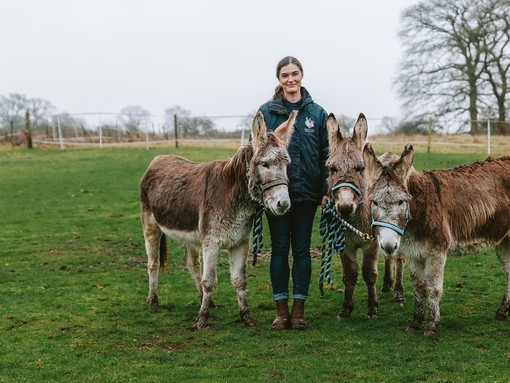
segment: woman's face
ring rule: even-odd
[[[303,76],[303,74],[297,65],[291,63],[281,68],[278,78],[283,90],[285,95],[290,95],[298,93],[300,94],[301,83]]]

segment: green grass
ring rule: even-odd
[[[504,289],[504,275],[492,249],[472,255],[452,257],[447,261],[441,324],[434,339],[403,331],[412,313],[412,298],[407,270],[405,278],[406,299],[403,304],[394,304],[391,294],[380,295],[380,318],[370,321],[366,315],[366,293],[363,282],[359,280],[355,298],[356,308],[351,318],[338,321],[336,316],[343,300],[341,293],[328,289],[321,298],[318,291],[318,259],[314,257],[311,293],[305,310],[311,327],[306,331],[270,331],[275,309],[271,298],[267,257],[261,257],[255,267],[248,266],[249,304],[258,324],[253,328],[243,328],[238,315],[235,294],[229,283],[227,256],[222,255],[218,268],[219,285],[213,296],[218,307],[211,310],[210,329],[198,332],[189,330],[196,320],[199,303],[194,285],[184,265],[182,247],[170,241],[170,268],[160,278],[160,307],[148,308],[145,303],[148,287],[143,239],[139,220],[138,181],[155,154],[173,152],[198,161],[230,157],[234,150],[218,148],[98,149],[32,150],[18,149],[0,149],[0,382],[154,382],[158,381],[233,382],[509,382],[510,344],[510,324],[491,320]],[[472,154],[416,154],[415,168],[448,167],[482,158]],[[332,273],[335,282],[341,284],[339,260],[335,256]],[[316,248],[321,244],[317,229],[312,240]],[[267,229],[265,224],[265,250],[269,248]]]

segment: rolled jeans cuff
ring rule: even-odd
[[[287,293],[280,293],[278,294],[273,294],[273,300],[275,301],[284,300],[288,300],[289,298],[289,294]]]

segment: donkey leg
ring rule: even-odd
[[[384,258],[384,271],[383,284],[381,290],[382,293],[390,292],[393,285],[394,279],[393,272],[394,274],[394,268],[395,258],[386,256]]]
[[[256,323],[255,319],[252,317],[248,307],[246,287],[246,265],[248,250],[248,245],[243,245],[230,251],[229,261],[230,267],[231,283],[236,292],[240,316],[246,326],[254,326]]]
[[[200,302],[202,302],[202,297],[203,297],[201,281],[202,281],[202,275],[200,257],[200,252],[189,245],[185,245],[185,252],[186,264],[189,272],[195,284],[197,291],[199,295]]]
[[[373,244],[370,248],[364,250],[363,257],[362,272],[363,278],[367,287],[368,295],[368,318],[378,318],[378,301],[376,285],[378,274],[378,270],[377,266],[378,262],[378,252],[377,245],[374,241]]]
[[[443,287],[444,271],[446,260],[446,252],[438,252],[436,256],[430,257],[425,268],[428,293],[428,302],[429,312],[428,321],[424,331],[424,336],[432,336],[436,334],[437,328],[440,321],[440,302],[443,292]]]
[[[146,251],[148,259],[147,267],[149,278],[149,293],[147,299],[147,303],[149,307],[154,307],[158,305],[157,286],[158,288],[158,277],[160,266],[160,242],[163,234],[156,222],[153,215],[148,212],[142,212],[142,218],[143,232],[144,236]]]
[[[496,253],[500,261],[506,276],[506,289],[502,299],[502,301],[495,314],[494,319],[501,320],[507,319],[507,314],[510,310],[510,240],[508,236],[503,239],[503,240],[496,248]]]
[[[358,275],[358,265],[356,257],[356,249],[350,249],[346,248],[340,256],[342,265],[342,278],[344,286],[344,300],[343,305],[338,315],[338,318],[349,317],[354,309],[354,289],[357,281]]]
[[[216,246],[209,244],[205,244],[202,249],[204,270],[201,283],[202,293],[202,300],[198,319],[195,326],[196,329],[205,329],[208,325],[209,310],[211,303],[213,290],[217,287],[217,276],[216,271],[219,253],[220,249]]]
[[[424,319],[424,300],[426,299],[427,293],[426,283],[423,277],[423,270],[424,266],[421,264],[416,264],[411,260],[409,264],[414,300],[414,305],[413,318],[409,323],[407,327],[407,331],[418,330],[420,327]]]
[[[404,302],[403,283],[403,278],[404,268],[406,260],[403,252],[399,251],[399,253],[395,259],[396,263],[395,276],[394,299],[395,302]]]

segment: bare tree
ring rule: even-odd
[[[505,123],[507,115],[509,89],[510,51],[510,0],[485,0],[485,10],[480,16],[487,18],[490,22],[484,24],[487,31],[484,35],[483,40],[486,51],[484,71],[484,78],[490,93],[490,97],[481,98],[485,105],[486,113],[489,119],[492,115],[495,102],[499,121],[496,131],[501,134],[507,133],[505,130]]]
[[[405,9],[400,17],[402,25],[399,34],[404,47],[404,55],[400,64],[395,82],[405,110],[409,116],[423,115],[457,118],[467,116],[471,122],[470,129],[471,134],[478,134],[477,120],[480,109],[479,103],[481,98],[485,96],[484,75],[490,61],[487,42],[494,37],[493,16],[486,13],[488,4],[500,3],[502,15],[505,8],[508,19],[508,0],[424,0]]]
[[[72,115],[67,112],[63,112],[58,114],[58,122],[60,129],[60,131],[64,137],[69,137],[74,136],[78,138],[81,132],[86,132],[85,126],[87,125],[86,121],[82,118],[78,117]]]
[[[346,136],[349,136],[349,133],[355,124],[356,120],[355,118],[342,114],[336,114],[336,117],[338,121],[341,128],[342,133]]]
[[[32,126],[37,129],[46,128],[46,134],[49,135],[49,124],[50,116],[56,113],[56,107],[50,102],[46,100],[39,98],[31,98],[27,99],[27,103],[26,107],[30,112],[30,121]]]
[[[213,121],[205,117],[191,117],[191,112],[178,105],[165,109],[165,125],[167,129],[174,125],[174,116],[176,116],[178,131],[182,133],[183,137],[203,135],[209,135],[215,131],[215,125]]]
[[[14,130],[14,124],[18,123],[21,127],[23,123],[23,117],[26,107],[27,103],[27,99],[25,95],[16,93],[11,93],[6,96],[0,96],[0,117],[4,123],[9,124],[10,138],[11,143],[13,142]]]
[[[148,125],[150,113],[144,109],[140,106],[134,105],[129,106],[125,107],[121,110],[121,116],[120,118],[127,132],[134,134],[140,133],[142,127]]]
[[[380,127],[384,133],[393,134],[399,125],[397,120],[398,119],[386,116],[384,117],[383,117],[379,125],[379,129]]]

